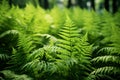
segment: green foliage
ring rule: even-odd
[[[10,53],[7,54],[8,51],[7,50],[9,50],[9,49],[11,50],[12,49],[12,47],[15,47],[16,46],[16,43],[14,41],[16,41],[17,38],[18,36],[18,34],[19,32],[15,30],[9,30],[2,33],[0,36],[0,44],[2,45],[0,47],[1,50],[0,50],[0,58],[1,60],[5,60],[9,58],[9,56],[11,55]],[[5,48],[7,48],[5,49]],[[6,50],[6,49],[8,49]],[[6,53],[6,54],[5,54]]]
[[[81,38],[81,35],[78,33],[77,28],[75,25],[67,15],[66,24],[65,22],[65,27],[62,28],[59,35],[60,37],[60,39],[58,39],[58,43],[56,45],[62,49],[64,50],[62,51],[61,49],[60,53],[66,55],[70,56],[72,59],[72,57],[76,59],[75,63],[68,66],[71,66],[70,72],[71,72],[73,73],[69,73],[69,75],[68,79],[74,79],[78,80],[80,79],[84,79],[84,76],[88,75],[87,74],[87,70],[89,73],[90,69],[89,70],[90,66],[90,60],[89,62],[90,58],[91,49],[92,45],[91,47],[87,42],[87,35],[85,35],[85,36]],[[77,76],[81,76],[80,78]],[[83,72],[86,71],[86,73]],[[64,51],[66,52],[63,52]]]
[[[4,70],[0,72],[0,74],[4,75],[1,77],[0,78],[2,80],[33,80],[33,79],[24,74],[20,75],[16,74],[12,71],[8,70]]]
[[[59,35],[60,35],[61,38],[56,41],[53,45],[45,45],[41,48],[35,50],[30,54],[26,57],[28,57],[27,63],[22,67],[27,71],[25,72],[29,72],[30,70],[31,74],[29,74],[37,79],[43,79],[55,80],[61,77],[61,79],[65,80],[68,79],[75,79],[79,80],[79,76],[84,79],[89,73],[90,69],[87,67],[90,67],[90,56],[91,48],[86,41],[87,40],[86,36],[80,39],[79,36],[78,32],[76,30],[75,26],[73,26],[73,22],[71,21],[69,17],[68,16],[66,22],[65,27],[62,28]],[[88,71],[88,73],[82,73],[82,74],[80,73],[85,71]],[[81,72],[76,72],[79,70]],[[48,75],[47,76],[47,77],[44,76]],[[74,42],[77,41],[76,43]],[[28,41],[27,42],[28,44]],[[74,70],[75,69],[77,70]],[[83,76],[84,75],[86,76]],[[54,79],[53,78],[54,76]]]
[[[119,80],[120,70],[119,65],[120,67],[120,36],[119,38],[120,31],[119,16],[120,18],[119,12],[113,15],[104,10],[102,14],[99,14],[93,11],[89,11],[80,9],[76,7],[72,9],[62,9],[55,7],[50,10],[45,10],[38,6],[34,6],[29,2],[23,10],[18,7],[14,7],[16,6],[12,5],[11,9],[5,1],[0,6],[0,63],[0,67],[1,75],[5,75],[0,77],[0,79],[19,80],[19,79],[28,80],[33,80],[31,79],[38,80]],[[28,76],[32,77],[30,79]]]
[[[99,74],[111,76],[113,78],[117,80],[120,79],[118,75],[120,74],[120,67],[119,69],[120,63],[120,52],[119,54],[120,48],[120,43],[119,42],[120,38],[118,37],[119,35],[119,28],[116,26],[112,27],[111,30],[112,31],[111,42],[113,43],[109,44],[111,46],[101,48],[97,53],[99,56],[96,57],[92,59],[92,63],[93,61],[94,65],[97,65],[95,71],[94,71],[90,74]]]
[[[32,51],[35,47],[33,44],[33,40],[32,42],[31,37],[24,34],[21,34],[20,32],[18,40],[17,46],[16,50],[14,47],[12,50],[12,56],[10,61],[8,61],[10,62],[8,63],[13,65],[9,68],[12,69],[15,71],[23,70],[22,69],[22,67],[25,63],[26,65],[27,59],[27,57]],[[18,67],[17,69],[15,68]],[[22,62],[21,60],[22,58]],[[19,73],[21,73],[20,71]]]

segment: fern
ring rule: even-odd
[[[73,22],[70,22],[72,21],[68,18],[66,22],[65,27],[63,27],[63,28],[59,35],[62,39],[59,40],[60,43],[67,44],[65,45],[57,44],[57,46],[64,48],[65,48],[70,51],[71,49],[72,51],[72,47],[70,46],[74,46],[75,40],[73,40],[77,37],[75,36],[78,36],[77,31],[76,32],[75,27],[72,26],[74,26]],[[73,37],[74,37],[74,38],[73,39]]]
[[[59,36],[62,38],[58,39],[58,43],[56,45],[61,48],[62,48],[61,52],[59,53],[66,55],[70,56],[70,57],[75,59],[76,60],[75,63],[70,64],[69,66],[71,66],[70,72],[71,72],[73,73],[69,73],[68,79],[74,79],[79,80],[79,78],[81,78],[81,79],[85,77],[82,75],[86,75],[86,73],[84,73],[84,70],[88,70],[88,71],[90,70],[86,67],[90,67],[90,64],[89,59],[90,61],[91,46],[86,42],[87,40],[87,35],[82,38],[80,38],[80,34],[78,33],[77,29],[72,21],[68,16],[66,22],[65,27],[63,27],[59,35]],[[67,52],[65,54],[64,51],[62,52],[62,50],[64,50]],[[81,76],[81,77],[78,77],[78,75]],[[82,72],[79,72],[80,71]]]
[[[101,75],[106,75],[106,79],[108,77],[118,80],[119,78],[120,70],[119,65],[120,67],[120,54],[119,52],[120,48],[119,43],[120,45],[119,40],[120,40],[119,35],[119,29],[118,24],[117,26],[115,21],[114,23],[114,18],[111,18],[114,16],[106,12],[104,12],[103,16],[102,14],[102,19],[104,20],[100,21],[105,23],[103,23],[99,26],[103,26],[102,29],[101,34],[102,32],[103,38],[100,42],[100,45],[96,45],[99,46],[93,51],[93,55],[94,55],[92,60],[91,60],[95,69],[92,73],[91,77],[92,75],[96,75],[94,76],[95,78],[99,77],[100,79],[104,76],[98,76]],[[103,18],[106,17],[108,18]]]
[[[33,80],[33,79],[24,74],[20,75],[16,74],[12,71],[8,70],[4,70],[0,72],[0,73],[4,75],[1,77],[3,80],[9,80],[7,79],[12,80],[22,80],[20,79],[25,80]]]
[[[6,31],[1,34],[0,35],[0,45],[1,43],[0,48],[0,64],[1,62],[0,69],[1,67],[0,71],[1,70],[6,68],[3,66],[8,66],[7,62],[11,59],[12,52],[12,48],[15,47],[16,47],[18,36],[19,32],[16,30],[8,30]]]
[[[75,26],[73,26],[73,23],[69,17],[67,17],[67,21],[66,22],[65,27],[62,28],[60,33],[59,35],[61,38],[56,41],[54,45],[45,45],[41,48],[37,49],[33,51],[32,52],[32,53],[28,55],[27,59],[27,63],[21,68],[27,72],[31,72],[31,74],[28,74],[38,79],[45,79],[54,80],[58,79],[58,77],[61,77],[61,79],[80,79],[82,77],[85,78],[83,75],[88,75],[88,74],[83,72],[85,71],[87,70],[89,74],[89,71],[91,70],[87,67],[90,67],[90,64],[89,59],[90,61],[91,46],[86,42],[87,40],[87,35],[84,37],[80,39],[79,37],[80,37],[77,31],[76,30]],[[80,77],[77,76],[80,75],[82,76]],[[47,78],[45,77],[47,74]],[[82,75],[81,73],[83,71]],[[81,72],[77,72],[80,71],[81,71]],[[54,79],[53,78],[54,76]]]
[[[111,29],[114,31],[112,32],[114,32],[112,36],[111,42],[113,43],[111,45],[110,43],[110,47],[104,47],[97,52],[97,53],[99,56],[92,59],[93,64],[96,65],[97,69],[91,73],[93,74],[97,74],[106,75],[116,79],[119,79],[119,76],[118,76],[120,73],[120,67],[119,69],[120,64],[120,60],[118,59],[120,59],[119,48],[120,50],[119,45],[119,41],[118,41],[120,38],[118,37],[118,33],[115,27]]]
[[[120,68],[119,67],[120,63],[120,59],[119,61],[120,57],[118,53],[118,49],[114,48],[116,47],[110,48],[112,47],[108,48],[110,47],[106,47],[101,49],[97,52],[101,54],[99,56],[92,59],[93,66],[94,64],[96,69],[95,68],[95,72],[94,70],[91,74],[95,73],[93,74],[108,75],[106,76],[114,75],[110,77],[113,77],[111,78],[119,79],[118,75],[120,74]],[[103,56],[102,54],[103,52]]]
[[[13,5],[11,9],[5,1],[0,6],[0,61],[1,65],[0,66],[0,70],[9,69],[15,72],[7,71],[5,73],[13,74],[11,77],[7,74],[3,74],[11,79],[22,79],[20,74],[26,74],[36,80],[78,80],[112,80],[116,79],[119,80],[120,68],[119,69],[120,63],[120,40],[119,36],[120,32],[119,23],[119,11],[117,14],[113,15],[103,10],[103,14],[96,14],[94,11],[90,12],[77,8],[69,9],[71,10],[65,9],[60,9],[56,7],[50,10],[45,11],[45,10],[38,6],[33,6],[32,4],[28,3],[24,9],[20,9]],[[65,17],[65,14],[67,14],[71,17]],[[0,79],[4,79],[1,76]]]
[[[47,16],[47,21],[48,19],[50,23],[51,21],[50,28],[50,34],[55,35],[57,38],[58,35],[56,34],[59,34],[59,31],[62,26],[64,26],[65,20],[66,20],[65,13],[66,12],[67,12],[65,9],[61,10],[60,8],[56,7],[55,7],[52,9],[51,10],[49,13],[50,17],[51,16],[50,20]],[[56,13],[57,11],[57,15]]]
[[[15,35],[19,33],[17,30],[9,30],[5,32],[0,35],[0,39],[1,38],[7,35],[12,34],[14,35],[15,33]]]
[[[56,74],[56,76],[58,76],[57,74],[63,74],[63,72],[67,72],[66,67],[67,67],[64,62],[63,60],[59,59],[59,58],[55,51],[56,49],[56,47],[46,46],[44,47],[34,51],[30,56],[29,54],[28,60],[29,60],[27,64],[24,65],[23,69],[30,71],[31,71],[34,73],[30,75],[34,76],[36,79],[46,79],[45,75],[46,76],[47,74],[47,78],[52,78],[52,76]],[[49,76],[48,74],[49,72]],[[67,59],[67,56],[66,57]]]
[[[8,68],[15,70],[13,71],[21,71],[20,73],[22,73],[22,71],[20,70],[22,70],[22,66],[27,62],[27,57],[35,47],[32,45],[33,43],[30,37],[28,37],[25,35],[20,33],[19,36],[18,41],[19,39],[18,43],[17,47],[18,46],[15,50],[15,48],[13,48],[12,53],[12,57],[10,61],[9,60],[9,64],[11,64],[13,65]],[[15,68],[18,67],[17,69]],[[22,58],[22,62],[21,60]]]
[[[37,33],[39,34],[34,34],[33,37],[33,41],[37,48],[44,47],[42,46],[48,45],[52,45],[50,46],[54,45],[54,44],[57,40],[57,38],[51,35],[47,34],[41,34]]]
[[[114,75],[120,73],[120,69],[116,67],[112,67],[110,66],[108,67],[103,67],[99,68],[91,73],[92,74],[100,74],[100,73],[104,75],[105,74],[109,74],[110,76],[110,74]]]
[[[116,48],[118,49],[116,50],[120,51],[120,41],[119,43],[120,37],[119,36],[120,32],[120,28],[117,26],[113,26],[112,29],[112,35],[110,39],[111,39],[111,42],[113,42],[112,46],[114,46]],[[119,52],[117,53],[120,54]]]

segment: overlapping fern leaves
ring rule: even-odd
[[[120,40],[119,36],[120,32],[119,27],[115,26],[114,25],[111,29],[112,33],[111,39],[110,37],[112,43],[110,44],[108,45],[110,46],[104,47],[97,52],[97,53],[99,56],[92,59],[92,63],[93,61],[94,65],[97,65],[96,67],[98,68],[94,70],[96,71],[91,72],[93,73],[90,74],[96,74],[94,75],[98,74],[102,75],[106,75],[116,80],[119,80],[120,79],[119,74],[120,76],[120,67],[119,69],[120,63],[120,51],[119,53],[120,49],[120,44],[119,40]]]
[[[34,42],[34,40],[32,41],[30,37],[27,37],[22,34],[23,35],[20,35],[18,43],[18,47],[17,49],[13,49],[13,57],[10,63],[12,63],[14,68],[19,66],[20,67],[16,69],[21,73],[25,73],[35,78],[36,79],[44,79],[55,80],[61,78],[61,80],[76,80],[83,79],[88,76],[89,73],[91,69],[90,63],[90,59],[91,47],[87,42],[87,35],[85,35],[82,39],[81,37],[77,30],[77,29],[69,17],[68,16],[65,25],[61,30],[59,35],[60,37],[54,44],[50,44],[44,45],[45,46],[39,48],[35,46],[33,46]]]
[[[13,48],[12,53],[12,58],[9,62],[9,64],[11,64],[13,65],[9,68],[12,69],[15,71],[19,71],[23,69],[21,69],[24,64],[26,64],[27,60],[27,56],[31,53],[34,48],[33,41],[32,43],[31,37],[28,37],[27,35],[19,33],[19,36],[17,46],[16,48]],[[18,67],[17,69],[15,68]],[[21,73],[20,71],[19,73]]]
[[[0,61],[0,71],[1,69],[3,74],[6,68],[11,70],[18,74],[20,75],[17,75],[9,71],[5,71],[7,74],[7,72],[13,74],[11,77],[5,74],[6,78],[5,79],[8,77],[11,79],[11,78],[16,77],[18,80],[21,74],[25,74],[29,76],[34,78],[34,80],[90,80],[110,80],[114,79],[119,80],[120,70],[119,65],[120,67],[120,40],[119,36],[120,32],[119,27],[120,27],[119,22],[119,15],[115,15],[115,21],[114,23],[113,16],[105,11],[104,10],[104,14],[99,15],[94,12],[89,12],[85,10],[81,10],[78,8],[71,10],[64,9],[60,12],[59,8],[55,8],[49,11],[46,11],[39,7],[35,7],[28,3],[24,9],[19,9],[18,7],[14,7],[14,6],[9,10],[8,11],[9,7],[1,6],[0,4]],[[71,18],[67,17],[65,20],[65,12],[71,16]],[[93,52],[92,57],[91,54],[91,49],[92,47],[96,49]],[[94,45],[93,46],[89,45],[89,43]],[[93,66],[91,68],[91,62]],[[59,33],[58,35],[55,33]],[[2,79],[1,76],[0,79]],[[55,13],[57,12],[58,14]],[[93,58],[92,60],[90,59]],[[90,71],[93,70],[92,72]]]
[[[8,70],[2,70],[4,71],[0,71],[1,77],[0,75],[0,80],[33,80],[33,79],[24,74],[20,75],[16,74],[12,71]]]

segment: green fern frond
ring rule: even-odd
[[[58,46],[65,49],[69,51],[71,51],[73,46],[74,46],[75,42],[75,38],[77,38],[79,34],[78,35],[77,27],[76,29],[75,25],[69,17],[67,16],[66,22],[65,25],[61,30],[59,34],[59,36],[63,39],[58,39],[58,42],[61,43],[56,45]],[[64,45],[63,46],[63,44],[64,44]]]
[[[0,52],[0,60],[4,60],[2,61],[7,60],[11,57],[10,56],[6,54],[1,54]]]
[[[99,56],[93,59],[92,58],[92,62],[97,62],[95,63],[101,62],[105,63],[110,62],[120,64],[120,59],[119,61],[120,57],[118,56],[106,55],[108,56]]]
[[[14,35],[18,35],[20,33],[16,30],[10,30],[6,31],[4,33],[0,34],[0,38],[2,38],[6,36],[6,35],[10,35],[10,34]]]
[[[70,73],[68,73],[72,76],[76,79],[80,79],[78,77],[75,78],[76,77],[74,76],[81,75],[81,77],[83,77],[82,74],[87,75],[89,74],[87,73],[88,72],[84,73],[84,70],[88,71],[89,73],[90,69],[90,64],[89,60],[92,58],[90,58],[91,48],[92,46],[89,45],[87,41],[88,41],[87,34],[81,38],[81,37],[75,25],[71,19],[67,16],[66,22],[64,27],[61,30],[59,35],[60,37],[61,38],[57,40],[56,46],[61,48],[61,53],[60,51],[61,55],[59,56],[63,56],[60,58],[64,60],[64,58],[66,58],[65,61],[66,59],[65,63],[67,60],[67,64],[65,64],[69,66],[70,66],[70,71],[74,73],[75,74]],[[75,67],[76,70],[80,70],[82,72],[83,70],[83,73],[80,73],[76,71],[73,71]],[[65,56],[61,54],[65,54],[68,55],[68,58]],[[70,60],[71,59],[75,60],[71,63],[72,62],[69,62]],[[69,63],[69,65],[68,65],[68,61]],[[63,52],[65,51],[66,53]],[[70,56],[71,58],[69,58]]]
[[[118,49],[114,47],[103,47],[102,49],[98,50],[99,51],[95,54],[100,55],[104,54],[107,55],[112,55],[113,53],[113,55],[118,53]]]
[[[17,40],[19,33],[17,30],[8,30],[6,31],[1,34],[0,35],[0,45],[1,43],[0,48],[0,59],[3,60],[8,60],[12,54],[11,55],[12,47],[16,47],[17,41]],[[9,52],[9,53],[8,54],[8,52]]]
[[[26,65],[28,55],[32,52],[32,49],[33,51],[35,47],[34,46],[30,36],[28,36],[24,34],[19,33],[21,34],[19,34],[18,42],[17,46],[19,46],[17,48],[13,48],[12,54],[13,53],[10,62],[9,60],[9,64],[12,64],[12,66],[10,66],[10,69],[12,69],[16,71],[21,71],[22,69],[22,67],[25,63]],[[19,67],[17,69],[14,67]],[[21,60],[22,58],[22,62]]]
[[[119,52],[120,50],[120,37],[119,36],[120,32],[120,28],[117,26],[113,26],[112,28],[112,32],[111,41],[114,43],[112,45],[118,49]]]
[[[56,41],[57,41],[57,38],[51,35],[47,34],[43,34],[37,33],[38,34],[34,34],[33,37],[33,43],[37,46],[35,47],[40,48],[46,45],[54,46]]]
[[[28,59],[28,63],[23,66],[23,71],[24,69],[28,71],[33,71],[33,76],[34,74],[36,78],[40,78],[42,79],[46,73],[47,76],[47,73],[50,73],[49,76],[50,77],[54,76],[52,75],[56,73],[59,74],[63,74],[63,71],[69,72],[67,70],[69,69],[65,62],[67,61],[64,61],[70,58],[66,55],[67,56],[63,55],[64,56],[60,55],[57,55],[57,51],[56,53],[57,48],[56,47],[48,46],[44,46],[44,47],[37,50],[33,51],[33,53],[29,55]]]
[[[18,44],[19,49],[21,49],[26,53],[30,53],[35,47],[33,44],[32,38],[29,36],[22,34],[20,34]]]
[[[117,80],[115,79],[110,77],[110,76],[103,74],[105,75],[97,74],[90,74],[89,76],[84,79],[87,80],[104,80],[102,79],[111,80]]]
[[[3,80],[34,80],[28,76],[24,74],[20,75],[16,74],[12,71],[8,70],[4,70],[0,72],[1,73],[4,75]]]
[[[106,67],[102,67],[97,69],[90,74],[104,74],[102,75],[107,74],[111,75],[110,74],[116,75],[114,74],[119,74],[120,72],[120,68],[116,67],[108,66],[104,66]]]

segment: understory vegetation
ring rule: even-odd
[[[84,10],[77,7],[69,9],[63,8],[54,7],[53,9],[49,10],[45,10],[40,7],[35,7],[31,4],[27,4],[27,5],[23,10],[18,7],[12,6],[12,8],[8,8],[10,6],[2,4],[4,5],[0,5],[0,80],[120,80],[120,25],[119,21],[120,17],[120,11],[115,14],[111,14],[104,10],[102,13],[97,13],[93,11]]]

